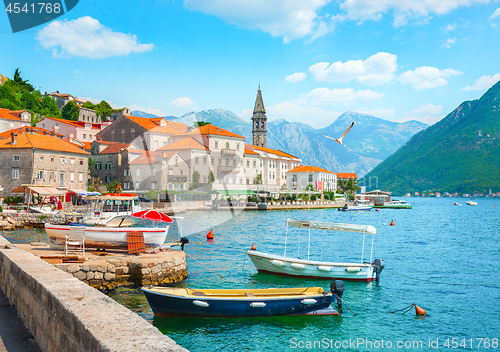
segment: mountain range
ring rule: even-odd
[[[380,189],[391,191],[396,194],[403,194],[407,192],[427,192],[472,193],[476,191],[487,193],[490,189],[500,191],[500,81],[485,93],[480,99],[464,102],[439,122],[415,135],[395,153],[376,167],[357,184],[367,185],[368,189]]]
[[[267,147],[281,150],[301,158],[304,164],[322,167],[333,172],[356,172],[359,178],[364,175],[394,152],[416,133],[426,128],[426,124],[415,121],[403,123],[392,122],[369,115],[349,111],[341,115],[330,125],[322,129],[315,129],[307,124],[287,121],[283,119],[268,120]],[[240,118],[230,111],[221,109],[215,109],[198,112],[191,112],[177,118],[172,116],[164,117],[168,120],[180,122],[192,127],[195,121],[209,122],[215,125],[246,137],[247,143],[252,144],[252,124]],[[354,120],[355,125],[345,138],[342,145],[323,136],[339,137],[342,133]],[[143,113],[134,110],[132,114]]]

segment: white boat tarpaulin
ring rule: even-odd
[[[344,223],[330,223],[314,221],[304,221],[288,219],[287,221],[287,225],[300,228],[306,228],[326,230],[333,231],[341,231],[363,233],[373,234],[372,235],[376,234],[376,229],[374,226],[370,225],[342,224]]]

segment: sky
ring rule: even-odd
[[[397,122],[416,120],[431,124],[440,120],[464,101],[477,99],[500,78],[500,2],[496,0],[232,0],[178,0],[106,1],[80,0],[74,9],[53,21],[21,32],[12,33],[6,12],[0,12],[0,73],[11,78],[18,66],[23,77],[43,93],[57,91],[97,102],[105,100],[115,107],[126,107],[162,116],[181,116],[188,112],[219,108],[231,111],[250,122],[259,83],[269,120],[281,119],[308,124],[315,128],[325,128],[345,111],[354,111]]]

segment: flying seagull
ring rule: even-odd
[[[333,140],[342,145],[342,140],[351,129],[353,127],[354,123],[353,121],[350,126],[346,129],[338,139],[327,136],[323,134],[320,134],[325,137]]]

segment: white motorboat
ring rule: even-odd
[[[339,211],[370,211],[373,207],[373,205],[367,200],[357,200],[352,204],[348,204],[346,203],[342,208],[338,208]]]
[[[466,201],[466,203],[467,205],[476,206],[478,203],[473,200],[470,200]]]
[[[395,199],[390,202],[386,203],[385,203],[382,205],[374,205],[374,208],[389,209],[412,209],[412,205],[403,200],[397,200]]]
[[[87,225],[104,225],[109,221],[117,216],[128,215],[142,210],[139,205],[137,194],[105,194],[104,196],[90,197],[87,198],[87,207],[80,223]]]
[[[288,219],[286,223],[285,242],[285,249],[283,255],[276,255],[250,250],[246,252],[259,272],[287,276],[309,278],[334,279],[360,281],[366,281],[379,280],[380,274],[384,267],[384,261],[376,258],[372,263],[373,242],[373,238],[376,233],[375,227],[368,225],[361,225],[319,222],[315,221],[301,221]],[[321,256],[320,260],[310,260],[311,234],[311,229],[326,231],[334,231],[359,233],[363,235],[363,240],[361,260],[355,263],[350,262],[322,261],[323,233],[321,237],[321,247],[314,246],[321,249]],[[295,227],[301,229],[308,229],[309,235],[307,259],[294,258],[287,255],[288,226]],[[365,238],[366,234],[372,235],[372,240],[370,256],[370,262],[364,262],[364,257]]]
[[[163,227],[137,227],[139,220],[129,216],[118,216],[109,221],[105,226],[87,226],[75,223],[71,225],[55,225],[48,223],[45,224],[45,229],[49,238],[50,246],[58,248],[64,247],[67,241],[82,241],[84,238],[85,248],[114,249],[128,249],[127,234],[134,232],[135,234],[142,233],[144,237],[145,249],[156,249],[163,245],[168,233],[169,226]]]

